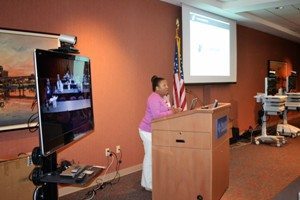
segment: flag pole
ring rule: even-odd
[[[183,76],[182,62],[181,51],[181,38],[179,37],[180,25],[179,19],[176,19],[176,27],[175,42],[175,46],[174,67],[174,72],[173,76],[174,80],[173,87],[173,94],[174,106],[177,108],[182,108],[182,110],[186,110],[187,108],[186,96],[184,83]]]
[[[180,75],[181,72],[181,60],[182,62],[181,57],[181,38],[179,37],[180,23],[178,17],[176,20],[176,33],[175,37],[177,45],[178,61],[178,63],[180,67],[178,69]]]

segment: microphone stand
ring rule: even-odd
[[[193,92],[191,92],[193,91],[187,88],[185,88],[187,94],[190,94],[192,97],[197,99],[197,101],[196,105],[198,102],[199,101],[201,105],[199,106],[203,106],[203,103],[200,99],[198,95],[197,95]]]

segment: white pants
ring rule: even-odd
[[[139,134],[143,142],[145,154],[144,156],[142,172],[141,185],[143,187],[148,190],[152,190],[152,134],[149,132],[144,131],[139,129]]]

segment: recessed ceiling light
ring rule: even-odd
[[[278,6],[280,7],[276,7],[274,8],[280,10],[284,8],[283,6]]]

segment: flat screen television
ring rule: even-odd
[[[36,85],[39,115],[39,125],[40,145],[43,156],[46,156],[56,151],[60,148],[68,144],[78,140],[90,133],[94,128],[93,106],[92,99],[90,61],[88,57],[51,51],[36,49],[34,52]]]
[[[297,74],[294,70],[291,75],[287,78],[287,87],[286,85],[287,89],[286,87],[287,92],[294,92],[296,91],[297,79]]]

